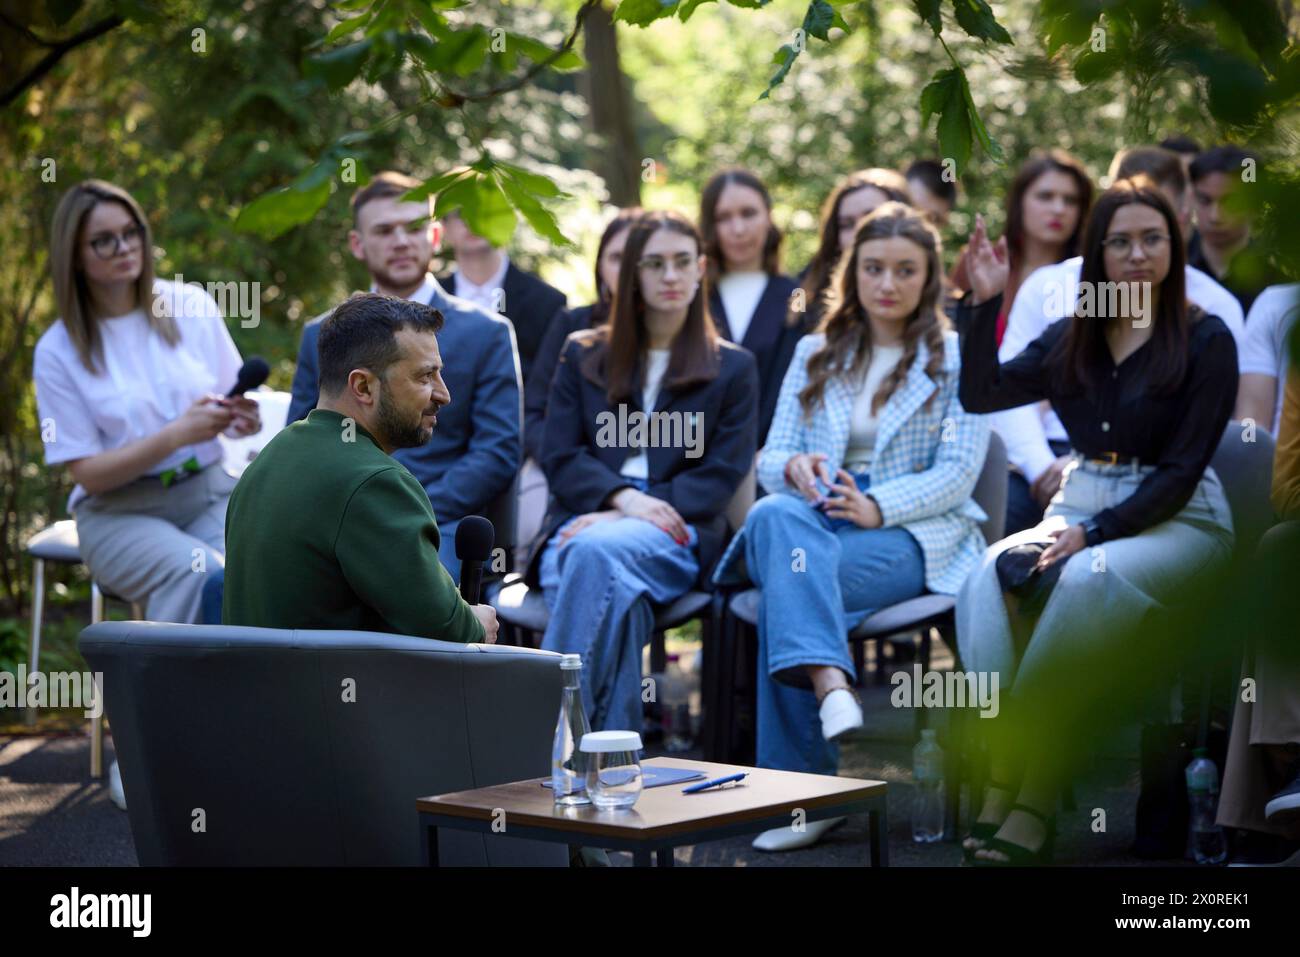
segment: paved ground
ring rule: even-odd
[[[0,865],[134,865],[136,861],[127,815],[110,803],[104,784],[89,781],[89,740],[77,733],[56,736],[0,735]],[[910,838],[912,713],[889,706],[889,686],[868,688],[863,699],[868,716],[866,734],[843,747],[840,774],[889,782],[890,854],[894,866],[959,866],[961,853],[957,844],[915,845]],[[1137,790],[1136,729],[1131,737],[1113,742],[1096,760],[1091,773],[1075,785],[1077,812],[1061,812],[1057,861],[1072,864],[1134,865],[1181,862],[1145,862],[1130,855]],[[865,818],[854,818],[814,848],[774,856],[753,851],[748,840],[739,838],[677,850],[677,863],[718,866],[819,866],[866,864]],[[1090,829],[1093,808],[1105,808],[1109,828],[1104,834]],[[611,855],[615,865],[631,864],[629,855]],[[106,766],[112,755],[111,737],[106,747]]]

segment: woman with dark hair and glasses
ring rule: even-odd
[[[1020,166],[1007,194],[1005,227],[1001,242],[1006,250],[1008,267],[1002,291],[1002,308],[997,317],[996,340],[1000,343],[1006,328],[1008,315],[1022,281],[1040,267],[1059,262],[1077,254],[1093,193],[1091,180],[1080,162],[1064,150],[1055,148],[1035,153]],[[963,292],[971,289],[968,249],[964,248],[950,278],[952,285]],[[959,320],[959,332],[966,331]]]
[[[148,620],[185,623],[198,621],[205,584],[223,571],[225,508],[236,480],[222,469],[219,434],[250,435],[261,429],[256,402],[223,397],[235,385],[241,361],[215,301],[199,287],[154,279],[151,228],[133,196],[110,183],[91,179],[72,187],[60,200],[52,223],[50,265],[60,318],[39,338],[32,367],[47,465],[66,464],[76,485],[67,505],[76,522],[81,554],[94,579],[107,591],[145,606]],[[125,807],[116,762],[110,770],[110,791],[116,803]]]
[[[772,219],[772,200],[766,187],[752,172],[737,168],[722,170],[709,179],[702,192],[699,223],[707,265],[709,288],[708,308],[721,337],[744,347],[756,357],[759,380],[758,442],[761,446],[770,425],[780,387],[793,347],[787,340],[796,333],[785,324],[790,298],[796,287],[795,281],[781,272],[780,251],[782,236]]]
[[[641,657],[653,629],[652,604],[670,603],[695,585],[720,554],[726,533],[724,512],[755,458],[758,385],[753,355],[719,337],[706,310],[707,284],[700,238],[694,226],[678,213],[656,212],[643,215],[629,229],[609,321],[595,329],[573,333],[566,342],[552,382],[542,446],[542,462],[552,494],[552,510],[528,573],[531,583],[540,586],[551,613],[542,648],[582,654],[584,693],[593,729],[638,730],[641,726]]]
[[[1220,319],[1189,305],[1185,294],[1184,261],[1175,212],[1162,192],[1147,178],[1118,181],[1100,197],[1087,222],[1079,295],[1073,318],[1055,323],[1016,357],[998,364],[996,326],[1009,267],[977,221],[969,258],[972,293],[962,360],[961,401],[970,412],[987,413],[1048,400],[1068,433],[1074,459],[1041,524],[991,546],[957,598],[957,639],[965,667],[999,674],[1003,691],[999,723],[1011,718],[1020,737],[991,733],[991,784],[966,848],[978,864],[1037,863],[1050,858],[1063,763],[1076,757],[1067,741],[1091,742],[1089,723],[1131,707],[1127,670],[1142,670],[1157,649],[1162,613],[1228,558],[1234,538],[1229,506],[1211,463],[1233,408],[1238,383],[1234,336]]]
[[[596,302],[573,309],[561,309],[551,320],[538,348],[525,386],[524,403],[524,435],[525,461],[520,473],[516,539],[518,543],[516,555],[521,565],[525,561],[535,538],[540,533],[548,503],[548,488],[540,464],[549,390],[564,342],[574,332],[596,327],[608,320],[629,227],[644,211],[634,207],[619,210],[603,231],[598,244],[594,269]]]

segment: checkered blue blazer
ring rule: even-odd
[[[986,455],[990,432],[985,417],[966,413],[958,398],[960,355],[957,334],[949,332],[945,335],[943,372],[936,383],[924,372],[930,352],[922,341],[906,378],[880,410],[869,493],[878,503],[886,526],[903,526],[913,535],[924,552],[926,586],[935,593],[956,594],[987,547],[977,523],[988,518],[971,497]],[[800,340],[783,382],[771,428],[758,460],[758,479],[764,488],[788,494],[800,494],[786,483],[782,472],[791,455],[807,452],[825,452],[832,471],[842,466],[848,443],[855,396],[853,387],[841,378],[832,379],[810,421],[805,420],[797,396],[807,383],[807,360],[825,342],[822,334],[809,334]]]

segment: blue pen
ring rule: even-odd
[[[691,785],[683,789],[682,793],[687,794],[697,793],[704,790],[720,786],[728,783],[740,781],[747,777],[747,773],[738,773],[712,780],[706,781]]]

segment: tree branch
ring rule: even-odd
[[[62,57],[72,50],[94,40],[126,22],[122,17],[113,14],[66,39],[50,45],[50,49],[33,68],[0,96],[0,108],[6,107],[27,89],[35,84],[57,64]]]

